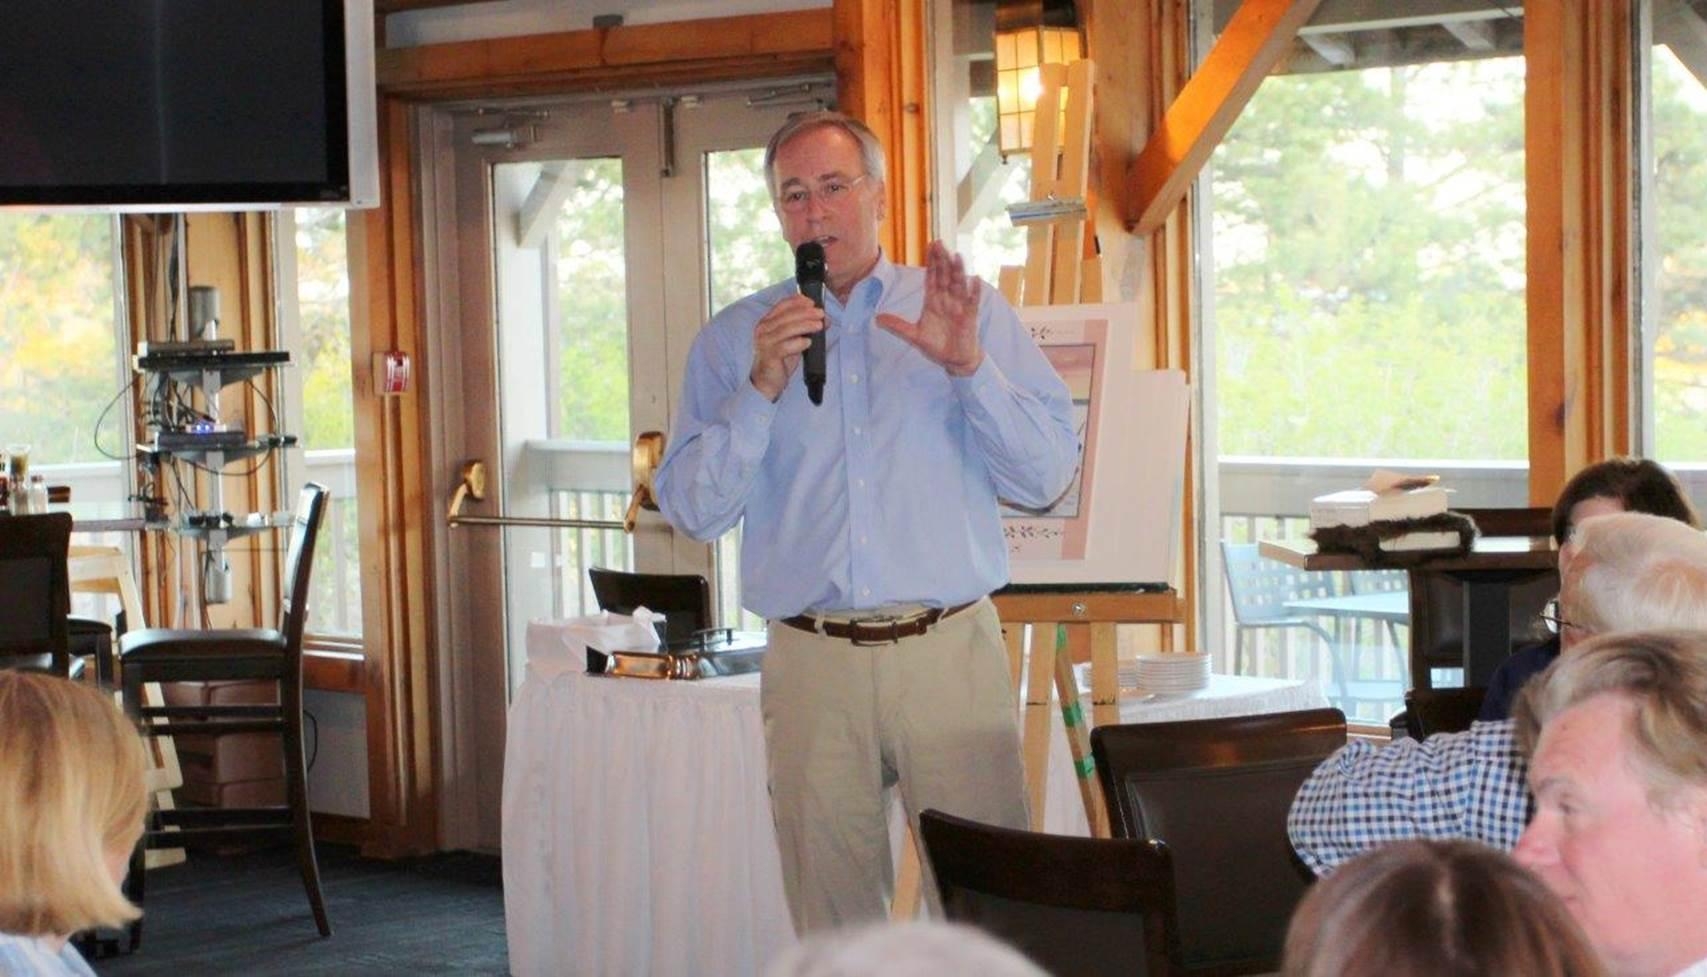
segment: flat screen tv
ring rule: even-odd
[[[373,206],[378,198],[372,0],[7,0],[0,32],[0,206],[155,211],[268,208],[287,205]]]

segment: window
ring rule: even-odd
[[[1355,22],[1355,13],[1321,8],[1296,41],[1284,71],[1265,80],[1211,159],[1205,208],[1203,343],[1214,355],[1204,391],[1208,446],[1217,460],[1220,540],[1230,544],[1304,535],[1309,498],[1360,484],[1376,466],[1440,474],[1458,506],[1526,505],[1528,481],[1522,12],[1482,9],[1403,26]],[[1328,653],[1336,651],[1350,674],[1326,685],[1329,696],[1353,718],[1382,722],[1399,708],[1406,673],[1403,636],[1373,619],[1346,623],[1321,621],[1329,639],[1305,629],[1249,628],[1246,672],[1328,678]],[[1384,588],[1395,582],[1323,574],[1296,581],[1298,599]],[[1206,631],[1215,647],[1231,647],[1246,627],[1227,602]],[[1200,4],[1216,23],[1224,23],[1235,3]]]
[[[331,490],[311,573],[308,630],[319,640],[360,637],[361,629],[361,589],[355,482],[355,448],[350,345],[350,297],[345,232],[345,210],[308,208],[280,212],[279,229],[288,234],[287,294],[295,299],[294,314],[281,314],[286,348],[293,350],[294,369],[302,387],[300,398],[291,398],[287,409],[301,413],[286,422],[286,430],[299,436],[308,480],[319,481]],[[286,486],[286,497],[294,502],[296,486]]]
[[[1640,258],[1645,268],[1640,357],[1643,365],[1640,421],[1642,450],[1680,474],[1699,505],[1707,495],[1707,360],[1707,202],[1707,55],[1693,40],[1707,27],[1707,22],[1692,5],[1678,0],[1654,0],[1645,6],[1651,23],[1652,45],[1645,59],[1637,59],[1638,89],[1646,91],[1646,112],[1638,124],[1646,126],[1646,157],[1637,157],[1644,238]]]
[[[122,486],[124,478],[126,405],[116,396],[130,380],[119,350],[115,220],[110,216],[0,212],[0,445],[29,445],[33,467],[48,470],[50,481],[100,479]],[[105,405],[113,405],[104,422],[99,446],[96,428]],[[101,496],[124,498],[122,487]],[[74,497],[88,497],[86,493],[74,488]]]

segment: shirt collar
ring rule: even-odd
[[[826,286],[824,294],[826,304],[834,303],[835,310],[844,311],[862,305],[872,309],[879,308],[884,295],[888,294],[898,275],[897,269],[880,248],[877,261],[867,275],[854,285],[850,292],[846,303],[841,302]]]

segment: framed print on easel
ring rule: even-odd
[[[1003,506],[1011,579],[1014,584],[1128,585],[1168,583],[1173,571],[1181,519],[1189,390],[1182,371],[1135,369],[1132,332],[1140,318],[1134,304],[1024,306],[1017,310],[1033,338],[1069,386],[1080,442],[1080,463],[1071,485],[1056,503],[1044,512]]]

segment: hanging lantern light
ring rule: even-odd
[[[998,147],[1004,156],[1029,149],[1032,139],[1035,106],[1042,89],[1039,66],[1045,64],[1068,64],[1082,57],[1082,44],[1073,0],[998,0],[996,10],[995,45]]]

